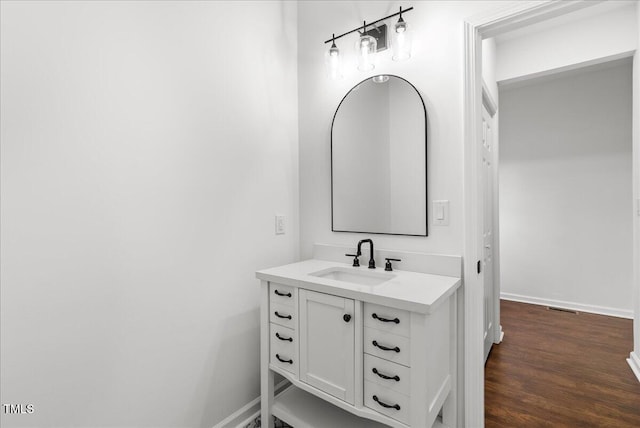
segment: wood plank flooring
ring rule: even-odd
[[[486,365],[485,374],[485,427],[640,427],[640,384],[625,360],[633,347],[632,320],[582,313],[576,314],[551,310],[545,307],[501,300],[501,322],[506,337],[500,345],[494,345]]]

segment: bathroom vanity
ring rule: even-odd
[[[378,251],[375,258],[393,257],[405,260],[388,272],[381,268],[353,267],[349,258],[336,256],[345,249],[316,246],[313,259],[260,271],[256,275],[261,281],[261,411],[263,426],[273,426],[273,415],[295,427],[331,426],[358,427],[428,427],[440,425],[455,426],[456,410],[456,294],[461,282],[459,277],[460,261],[458,257],[422,254]],[[293,385],[274,396],[274,376],[277,372]],[[423,272],[431,266],[438,266],[436,274]]]

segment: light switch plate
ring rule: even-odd
[[[280,235],[285,234],[285,216],[281,215],[276,215],[275,218],[275,233],[276,235]]]
[[[435,200],[432,202],[433,210],[433,224],[436,225],[446,226],[449,225],[449,200]]]

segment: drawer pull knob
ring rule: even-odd
[[[376,395],[373,395],[373,400],[379,404],[381,406],[385,408],[393,408],[397,410],[400,410],[400,406],[398,404],[390,405],[380,401]]]
[[[276,332],[275,336],[279,339],[285,341],[293,342],[292,341],[294,340],[290,337],[288,338],[280,336],[278,332]]]
[[[387,351],[394,351],[397,353],[401,352],[400,351],[400,348],[396,346],[397,347],[392,348],[386,347],[382,345],[378,344],[379,343],[375,340],[371,342],[373,343],[372,344],[382,350]]]
[[[280,354],[276,354],[276,358],[281,362],[286,363],[293,364],[293,360],[289,359],[290,360],[283,359],[278,355]]]
[[[279,292],[276,288],[276,290],[274,290],[275,294],[279,296],[285,296],[290,298],[291,296],[292,298],[292,294],[290,293],[283,293]]]
[[[400,381],[400,380],[399,376],[395,375],[396,376],[388,376],[381,373],[375,368],[373,368],[372,371],[375,374],[384,379],[389,380],[394,380],[398,382]]]
[[[347,314],[346,314],[344,315],[343,316],[343,320],[348,323],[351,319],[351,315]]]
[[[291,320],[292,318],[292,316],[290,315],[283,315],[279,314],[276,310],[274,313],[277,317],[285,319],[287,319]]]
[[[375,313],[373,313],[372,316],[372,318],[376,319],[382,322],[393,322],[397,324],[401,323],[399,322],[401,321],[397,318],[392,319],[388,319],[380,317]]]

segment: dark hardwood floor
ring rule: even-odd
[[[494,345],[486,365],[485,376],[485,427],[640,427],[640,384],[625,360],[633,347],[632,320],[582,313],[576,314],[551,310],[541,306],[501,301],[501,323],[506,336],[500,345]]]

